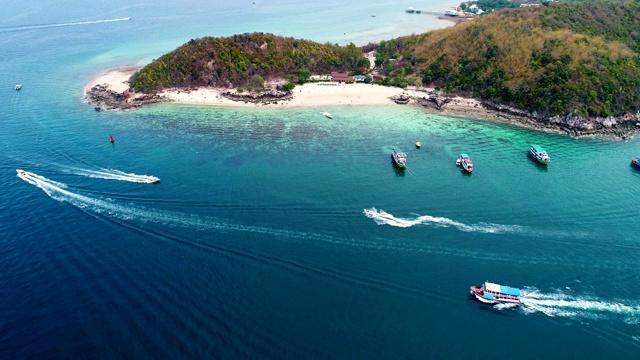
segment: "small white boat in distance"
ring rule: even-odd
[[[20,84],[16,84],[15,86],[15,90],[20,90],[22,87],[22,85]]]
[[[328,118],[333,119],[333,117],[330,113],[326,112],[322,112],[324,113],[322,114]]]

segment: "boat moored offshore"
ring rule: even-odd
[[[406,155],[401,149],[397,148],[393,150],[391,155],[392,159],[397,166],[401,168],[405,168],[406,166],[406,160],[407,156]]]
[[[640,169],[640,157],[633,157],[631,161],[631,165],[637,169]]]
[[[521,293],[520,289],[510,287],[488,282],[486,282],[479,286],[472,286],[470,289],[470,294],[474,295],[476,299],[484,303],[490,304],[505,303],[521,304],[521,298],[520,300]]]
[[[463,153],[462,153],[456,161],[456,165],[460,166],[466,171],[470,174],[473,170],[473,163],[471,159],[467,154]]]
[[[538,145],[531,145],[529,152],[537,161],[547,166],[550,162],[550,158],[548,154],[543,148]]]

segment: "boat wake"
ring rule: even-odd
[[[614,301],[603,301],[595,298],[572,296],[560,292],[549,294],[545,294],[534,288],[525,288],[521,297],[522,305],[521,309],[525,314],[542,313],[551,317],[578,317],[592,319],[597,319],[606,318],[612,315],[624,316],[627,323],[636,323],[640,318],[640,305],[629,305]]]
[[[152,209],[145,207],[119,203],[115,200],[108,198],[103,199],[85,195],[72,191],[64,184],[56,182],[34,173],[17,169],[17,176],[44,191],[52,199],[72,205],[90,215],[100,215],[111,220],[116,219],[146,223],[153,223],[171,226],[176,226],[199,230],[235,231],[257,233],[289,238],[308,239],[329,242],[338,242],[339,240],[327,235],[299,232],[255,226],[250,226],[234,223],[224,219],[206,216],[202,216],[170,211]]]
[[[130,173],[126,173],[118,170],[110,169],[91,170],[71,167],[63,170],[64,171],[75,175],[84,176],[92,178],[98,178],[103,179],[124,181],[140,183],[156,183],[161,181],[158,177],[147,175],[141,175]]]
[[[57,23],[48,24],[30,25],[17,26],[2,28],[0,28],[0,32],[10,32],[32,30],[43,29],[57,27],[59,27],[85,25],[105,23],[127,21],[131,19],[129,16],[125,18],[106,19],[100,20],[85,21],[79,22]]]
[[[521,234],[528,233],[529,229],[525,227],[516,225],[505,225],[489,223],[466,224],[444,217],[435,217],[427,215],[417,217],[412,219],[396,217],[382,210],[378,210],[374,208],[364,210],[364,214],[369,218],[373,219],[378,225],[387,225],[404,228],[411,227],[418,225],[429,225],[439,227],[454,227],[461,231],[468,232],[477,232],[499,234]]]

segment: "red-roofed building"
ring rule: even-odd
[[[331,73],[332,81],[345,82],[353,82],[354,80],[354,78],[346,73],[338,72],[333,72]]]

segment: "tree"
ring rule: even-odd
[[[257,88],[263,88],[264,86],[264,79],[262,76],[255,74],[251,79],[250,83],[252,87]]]
[[[300,79],[305,81],[309,79],[311,75],[311,71],[305,68],[303,68],[299,70],[298,73]]]

